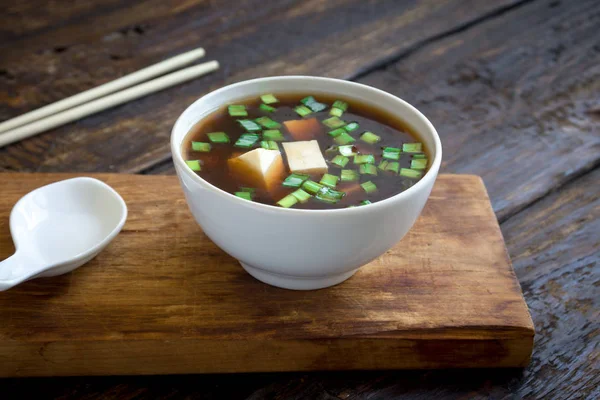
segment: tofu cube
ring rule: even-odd
[[[239,179],[249,186],[264,189],[270,192],[279,187],[285,176],[285,168],[281,154],[278,150],[270,150],[258,148],[228,160],[229,171]]]
[[[328,167],[316,140],[309,141],[289,142],[282,143],[287,157],[289,168],[292,173],[318,174],[327,173]]]
[[[291,135],[296,141],[305,140],[310,140],[315,138],[321,133],[322,129],[321,125],[316,118],[309,118],[311,119],[297,120],[290,120],[283,122],[284,125]]]

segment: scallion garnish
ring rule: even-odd
[[[279,148],[277,142],[271,140],[269,141],[264,140],[260,142],[260,146],[265,149],[270,150],[279,150]]]
[[[337,153],[340,146],[334,145],[330,146],[325,150],[326,155],[327,154],[334,153]]]
[[[360,185],[363,188],[368,195],[377,191],[377,187],[373,182],[369,181],[367,182],[365,182]]]
[[[344,111],[338,108],[333,107],[330,109],[330,113],[329,113],[331,116],[340,117],[342,116]]]
[[[346,145],[355,142],[355,140],[352,136],[345,132],[342,133],[336,137],[334,139],[335,142],[340,145]]]
[[[422,172],[417,170],[409,169],[405,168],[401,168],[398,175],[410,178],[419,178],[422,176]]]
[[[367,143],[372,144],[374,144],[380,141],[381,139],[379,136],[369,131],[365,131],[360,137],[360,139]]]
[[[327,105],[326,105],[315,100],[314,96],[309,96],[301,100],[301,103],[308,107],[309,108],[314,112],[318,112],[322,111],[327,108]]]
[[[389,162],[390,161],[384,160],[382,160],[378,166],[378,169],[382,170],[383,172],[387,166]]]
[[[427,166],[427,159],[414,159],[412,160],[411,161],[411,169],[420,170],[424,170]]]
[[[207,135],[209,139],[212,143],[229,143],[230,141],[229,137],[228,136],[225,132],[209,132],[211,133],[207,133]]]
[[[267,104],[271,104],[279,102],[278,101],[278,99],[272,94],[265,94],[261,96],[260,97],[263,103]]]
[[[285,187],[299,188],[309,177],[309,175],[292,173],[292,174],[287,177],[283,182],[282,185]]]
[[[347,124],[343,121],[343,120],[338,117],[334,116],[326,119],[321,122],[330,128],[333,129],[339,128]]]
[[[369,164],[373,164],[375,163],[375,159],[373,155],[369,154],[358,154],[354,156],[354,164],[363,164],[367,163]]]
[[[294,196],[290,194],[286,196],[276,203],[280,206],[285,208],[289,208],[296,204],[299,200]]]
[[[201,165],[199,160],[187,160],[186,163],[189,168],[193,171],[197,172],[201,171]]]
[[[331,163],[343,168],[344,167],[348,164],[349,160],[349,158],[341,155],[337,155],[330,161],[333,162]]]
[[[377,175],[377,167],[376,167],[372,164],[361,164],[359,168],[359,170],[360,174],[375,175]]]
[[[389,162],[385,168],[386,171],[391,171],[397,174],[398,174],[400,166],[399,162],[393,161]]]
[[[252,194],[248,192],[234,192],[235,196],[251,201],[252,199]]]
[[[193,151],[204,152],[210,152],[211,148],[211,144],[210,143],[200,142],[194,142],[193,140],[192,145],[192,149]]]
[[[233,117],[244,117],[248,115],[245,105],[229,105],[228,108],[229,115]]]
[[[239,122],[245,130],[251,132],[257,132],[261,130],[261,126],[254,121],[250,120],[238,120],[238,124]]]
[[[276,111],[276,108],[263,103],[261,103],[259,107],[262,111],[268,112],[270,113]]]
[[[344,146],[339,146],[339,151],[341,155],[346,156],[352,156],[357,154],[355,147],[352,145],[342,145]]]
[[[338,128],[328,132],[329,135],[334,138],[346,132],[343,128]]]
[[[412,153],[418,153],[422,152],[422,144],[420,143],[404,143],[403,146],[403,152]]]
[[[371,201],[367,200],[364,200],[359,203],[361,205],[365,205],[374,204]]]
[[[250,148],[254,146],[260,139],[260,136],[257,134],[242,134],[239,138],[235,143],[234,145],[235,147],[246,148]]]
[[[317,193],[315,197],[319,200],[332,204],[335,204],[345,196],[345,192],[338,191],[328,187],[322,187]]]
[[[264,127],[268,129],[276,129],[281,127],[281,124],[275,121],[268,117],[265,116],[263,117],[258,118],[254,121],[256,122]]]
[[[349,104],[345,102],[340,100],[335,100],[332,106],[333,107],[337,108],[343,111],[347,111],[348,105]]]
[[[325,173],[319,183],[323,185],[331,188],[335,188],[339,179],[339,177],[329,174]]]
[[[401,152],[400,148],[389,147],[385,147],[383,150],[383,158],[394,160],[399,160]]]
[[[307,180],[302,184],[302,188],[306,191],[314,195],[320,190],[320,189],[324,187],[320,184],[311,180]]]
[[[279,141],[283,141],[284,139],[283,135],[280,130],[276,129],[270,129],[268,130],[264,130],[263,133],[263,139],[268,140]]]
[[[305,191],[301,189],[299,189],[290,194],[293,196],[299,201],[302,203],[304,203],[308,201],[312,196],[308,193]]]
[[[424,154],[413,154],[412,157],[414,159],[425,159],[426,157],[426,155]]]
[[[312,111],[307,107],[303,105],[299,105],[294,108],[294,112],[295,111],[302,117],[304,117],[312,113]]]
[[[346,182],[355,181],[359,179],[359,175],[357,171],[353,170],[342,170],[341,172],[341,176],[340,178],[342,182]]]
[[[344,126],[344,128],[347,132],[351,132],[359,128],[359,124],[356,122],[351,122]]]

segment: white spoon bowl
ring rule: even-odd
[[[95,257],[121,231],[127,216],[127,208],[125,202],[117,192],[105,183],[93,178],[81,177],[57,182],[37,189],[27,194],[16,203],[10,215],[10,229],[16,250],[14,255],[0,263],[0,290],[6,290],[24,281],[39,277],[47,277],[59,275],[72,271]]]

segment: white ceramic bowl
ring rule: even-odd
[[[266,283],[283,288],[302,290],[319,289],[337,284],[349,278],[361,267],[381,255],[393,246],[409,231],[425,205],[440,168],[442,152],[440,139],[434,127],[423,114],[406,102],[386,92],[364,85],[342,80],[304,76],[284,76],[250,80],[226,86],[199,99],[186,109],[176,122],[172,131],[171,146],[174,164],[192,214],[208,236],[223,250],[240,261],[243,268],[254,277]],[[316,210],[286,209],[243,200],[216,187],[199,177],[187,167],[182,156],[181,147],[185,136],[193,125],[223,105],[267,93],[281,93],[285,92],[324,93],[359,99],[364,103],[371,104],[397,116],[415,129],[428,149],[433,160],[427,173],[418,183],[400,194],[367,206],[329,210]]]

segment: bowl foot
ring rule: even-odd
[[[243,268],[252,276],[258,280],[270,285],[286,289],[297,290],[311,290],[320,289],[336,285],[351,277],[357,270],[352,271],[340,274],[320,277],[305,277],[285,275],[271,273],[265,270],[250,266],[242,262],[240,262]]]

